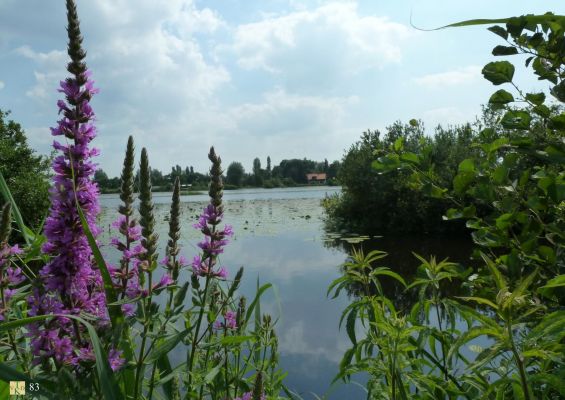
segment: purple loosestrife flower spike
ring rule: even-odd
[[[154,231],[155,227],[154,206],[152,200],[152,195],[151,174],[147,151],[144,147],[141,154],[140,169],[140,189],[139,200],[140,198],[139,212],[141,216],[140,223],[142,230],[142,246],[146,249],[142,259],[146,264],[147,270],[152,269],[156,261],[156,255],[158,235]]]
[[[166,250],[167,260],[167,267],[171,272],[172,279],[176,282],[178,278],[179,270],[179,263],[176,258],[178,256],[179,252],[178,242],[180,238],[180,181],[178,176],[175,181],[174,186],[170,211],[168,241]]]
[[[121,183],[120,198],[123,203],[119,208],[120,217],[112,224],[125,238],[125,244],[117,238],[112,238],[112,243],[118,250],[122,252],[122,257],[120,261],[120,270],[114,270],[112,274],[116,285],[119,289],[120,298],[133,298],[139,295],[141,289],[139,282],[138,266],[140,261],[140,256],[145,252],[141,245],[136,243],[141,237],[141,228],[133,217],[133,204],[134,200],[133,196],[134,186],[134,145],[133,138],[129,136],[121,176]],[[135,306],[131,303],[122,305],[122,309],[125,315],[130,316],[134,314],[135,310]]]
[[[134,190],[134,149],[135,151],[133,137],[129,136],[125,155],[121,177],[121,182],[120,199],[122,200],[123,204],[119,206],[119,213],[127,217],[131,217],[133,214],[133,206],[134,200],[133,196]]]
[[[223,189],[221,163],[221,159],[216,155],[213,146],[209,154],[209,158],[212,162],[212,166],[210,170],[211,179],[209,191],[210,203],[206,206],[197,223],[192,226],[204,233],[204,239],[196,245],[202,249],[202,257],[196,256],[193,260],[192,264],[194,276],[204,276],[208,275],[222,278],[226,278],[227,272],[223,267],[218,270],[213,269],[216,264],[217,256],[223,252],[223,248],[228,244],[228,237],[233,235],[233,230],[230,225],[225,225],[223,230],[216,229],[223,219],[223,207],[222,203]]]
[[[212,162],[212,166],[210,170],[211,180],[209,191],[209,195],[211,199],[211,203],[215,208],[216,213],[220,215],[223,214],[222,198],[223,194],[223,185],[221,175],[222,177],[221,161],[220,157],[217,156],[215,152],[214,147],[211,147],[209,152],[208,159]]]
[[[98,150],[91,148],[90,143],[97,134],[93,123],[94,113],[89,102],[97,91],[84,62],[86,54],[82,47],[82,39],[74,0],[67,0],[68,38],[68,53],[71,60],[66,68],[72,76],[61,82],[60,92],[64,93],[66,101],[58,100],[59,111],[63,116],[56,127],[51,129],[53,136],[64,136],[65,142],[54,141],[53,146],[59,153],[53,161],[54,176],[51,191],[51,208],[44,229],[46,240],[42,250],[52,258],[39,272],[40,285],[36,285],[28,300],[30,308],[29,315],[40,315],[53,313],[79,315],[82,311],[97,317],[99,328],[108,324],[108,318],[102,280],[98,270],[93,263],[91,250],[81,225],[77,210],[77,202],[83,211],[90,229],[95,236],[100,232],[95,222],[99,211],[97,186],[92,180],[96,165],[89,159],[98,154]],[[68,319],[61,318],[42,324],[38,323],[31,326],[29,334],[36,363],[51,357],[59,364],[76,365],[80,360],[81,349],[88,346],[89,339],[85,337],[81,327]]]

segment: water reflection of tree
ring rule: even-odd
[[[434,236],[425,237],[419,236],[388,237],[372,238],[355,243],[351,238],[356,237],[347,234],[338,236],[334,235],[333,239],[324,240],[324,247],[341,250],[347,254],[351,254],[354,248],[363,251],[365,255],[374,250],[385,251],[389,255],[375,263],[374,267],[384,266],[389,268],[403,277],[407,283],[412,282],[416,276],[418,268],[421,263],[412,253],[416,253],[427,259],[434,255],[438,261],[447,258],[452,262],[458,263],[464,268],[470,268],[474,263],[471,258],[473,245],[470,238],[458,237]],[[392,300],[395,306],[399,310],[409,311],[418,300],[418,294],[417,289],[407,290],[395,280],[383,275],[380,279],[385,296]],[[464,294],[463,281],[453,281],[441,284],[440,290],[443,296],[455,296]],[[361,288],[351,285],[347,288],[348,296],[355,297],[359,295]],[[338,267],[343,272],[343,264]],[[348,260],[347,256],[344,261]]]

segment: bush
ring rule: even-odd
[[[36,155],[33,150],[29,148],[25,133],[19,124],[11,120],[7,120],[9,112],[0,111],[0,171],[11,190],[13,196],[18,205],[24,221],[34,229],[38,228],[46,216],[49,205],[49,197],[48,193],[49,183],[49,158]],[[0,207],[5,203],[5,199],[0,195]]]
[[[453,127],[447,130],[438,127],[434,138],[425,136],[423,125],[416,120],[404,125],[398,122],[388,128],[383,138],[379,131],[366,131],[359,141],[352,145],[343,158],[338,178],[343,190],[339,201],[333,202],[331,208],[326,208],[328,223],[335,227],[361,233],[373,234],[434,233],[466,233],[465,228],[460,224],[443,222],[442,217],[446,201],[431,198],[422,193],[413,190],[412,174],[408,171],[398,170],[385,174],[372,168],[375,154],[382,154],[401,144],[409,152],[426,154],[427,162],[435,164],[434,174],[444,183],[450,182],[457,170],[458,163],[468,154],[470,144],[474,136],[470,126]]]

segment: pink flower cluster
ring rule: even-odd
[[[223,321],[219,320],[215,321],[213,327],[218,330],[226,329],[235,330],[237,329],[236,313],[230,310],[226,312],[226,313],[223,317]]]
[[[231,226],[226,224],[222,230],[216,230],[216,227],[220,224],[223,217],[223,213],[222,209],[209,203],[204,210],[197,223],[192,226],[201,231],[204,235],[204,239],[197,244],[202,250],[202,256],[198,255],[193,258],[192,265],[193,273],[198,276],[212,276],[225,279],[227,276],[227,272],[225,268],[214,269],[216,263],[217,255],[223,253],[225,246],[230,242],[227,238],[233,236],[233,230]]]
[[[4,312],[8,310],[8,303],[15,292],[14,287],[25,281],[25,277],[19,267],[11,265],[10,260],[12,256],[21,254],[22,252],[18,245],[10,246],[6,243],[0,249],[0,285],[3,291],[3,298],[0,298],[0,321],[5,320]]]
[[[112,223],[112,227],[116,229],[123,235],[125,242],[116,237],[111,238],[111,245],[122,253],[119,269],[114,267],[109,268],[116,288],[121,295],[130,299],[140,296],[142,293],[139,280],[139,272],[142,261],[142,256],[145,251],[141,243],[137,243],[141,238],[141,228],[134,219],[128,220],[127,216],[120,215],[117,220]],[[135,314],[135,307],[133,303],[127,303],[122,305],[122,310],[126,316],[131,316]]]
[[[60,100],[57,104],[63,117],[52,131],[53,136],[64,136],[65,144],[54,140],[53,146],[60,154],[53,160],[54,178],[50,191],[51,203],[50,213],[45,223],[44,232],[47,240],[42,250],[52,258],[40,271],[38,276],[44,285],[35,287],[33,293],[28,300],[30,307],[29,315],[89,313],[96,318],[100,327],[108,324],[105,295],[101,276],[92,259],[92,252],[82,227],[76,205],[81,208],[91,231],[95,236],[100,232],[95,222],[99,212],[98,189],[92,179],[96,165],[89,159],[98,154],[98,150],[90,148],[89,144],[95,138],[94,113],[88,102],[97,91],[87,69],[60,83],[60,92],[64,93],[67,101]],[[81,334],[84,328],[68,319],[60,318],[48,322],[30,325],[30,333],[35,363],[52,356],[58,363],[77,365],[89,344],[88,338]]]

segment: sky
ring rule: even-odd
[[[147,147],[151,166],[167,173],[173,165],[192,166],[201,173],[208,170],[207,150],[214,145],[226,168],[233,161],[240,161],[249,172],[256,156],[265,168],[267,155],[275,166],[283,159],[300,158],[337,160],[368,129],[384,130],[395,121],[422,120],[430,133],[437,124],[448,125],[473,121],[495,88],[481,76],[482,66],[495,59],[489,52],[503,40],[482,26],[425,31],[413,27],[429,29],[468,19],[508,17],[530,13],[565,13],[564,0],[410,0],[336,1],[256,0],[77,0],[88,64],[100,93],[93,98],[98,136],[93,144],[102,151],[96,162],[111,176],[119,175],[128,136],[133,134],[138,151]],[[63,0],[0,0],[0,110],[11,110],[10,118],[23,125],[30,144],[38,153],[49,154],[53,140],[48,128],[57,125],[58,82],[66,77],[66,14]],[[536,81],[514,56],[517,65],[516,80],[523,90],[545,90],[547,85]]]

